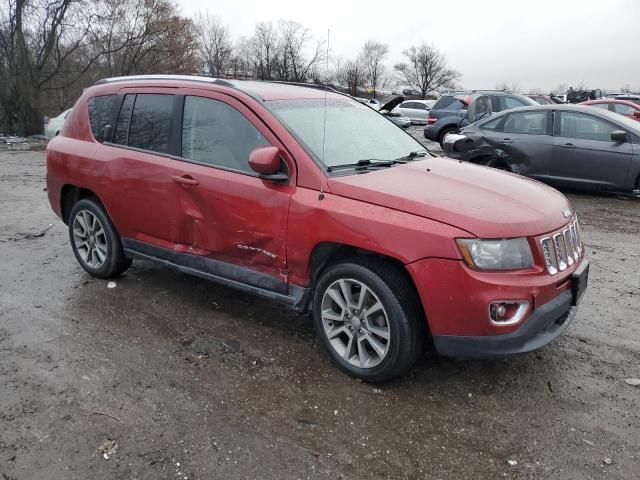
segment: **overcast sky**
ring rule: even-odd
[[[205,3],[201,0],[177,0],[184,14],[190,15],[205,8],[220,16],[230,28],[235,38],[241,35],[251,36],[256,21],[285,19],[294,20],[310,28],[317,38],[325,38],[330,28],[331,54],[346,59],[356,56],[363,42],[371,37],[388,44],[391,50],[386,63],[391,69],[393,63],[402,60],[402,50],[423,40],[437,46],[447,57],[451,66],[463,74],[460,83],[467,88],[494,88],[497,82],[515,83],[523,90],[538,88],[551,90],[561,83],[575,86],[583,81],[590,88],[618,89],[628,84],[636,90],[640,90],[640,59],[637,51],[640,46],[640,0],[539,0],[535,1],[503,0],[464,0],[336,1],[314,2],[302,0],[226,0]]]

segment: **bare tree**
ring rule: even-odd
[[[251,41],[256,74],[259,79],[266,80],[274,78],[274,61],[277,51],[277,34],[273,26],[272,22],[258,22],[255,27],[254,35]]]
[[[394,66],[395,70],[402,74],[407,84],[421,92],[422,98],[425,98],[428,92],[451,86],[461,75],[455,70],[448,67],[446,57],[436,48],[423,42],[417,46],[413,46],[408,49],[403,51],[403,55],[408,58],[408,62],[399,63]]]
[[[367,40],[362,49],[361,56],[362,62],[366,69],[369,83],[373,90],[372,94],[374,99],[376,96],[376,90],[378,85],[378,81],[383,69],[382,61],[389,52],[389,48],[387,44],[373,40]]]
[[[495,88],[497,90],[507,91],[514,92],[519,92],[520,88],[517,82],[514,81],[510,83],[510,84],[506,82],[496,83]]]
[[[169,0],[94,0],[95,19],[90,24],[88,53],[98,58],[98,66],[92,69],[94,75],[107,76],[165,72],[178,73],[193,73],[196,69],[194,52],[195,46],[192,21],[179,16],[173,3]]]
[[[74,24],[70,20],[72,5],[72,0],[5,0],[0,8],[0,104],[6,116],[5,121],[8,129],[26,135],[42,132],[42,119],[41,104],[43,96],[43,88],[60,70],[66,59],[77,47],[83,36],[81,29],[74,33]],[[73,37],[81,37],[74,45]],[[63,41],[68,38],[68,45]]]
[[[565,95],[568,89],[568,85],[565,83],[561,83],[554,89],[550,92],[554,95]]]
[[[203,12],[197,12],[194,19],[198,56],[204,66],[207,73],[212,76],[221,77],[225,75],[227,69],[230,65],[233,49],[230,30],[222,21],[220,17],[211,14],[207,11]]]
[[[543,89],[541,88],[532,88],[529,90],[529,94],[532,95],[543,95],[544,93]]]
[[[311,41],[311,36],[310,29],[294,21],[281,20],[278,25],[280,50],[279,55],[279,60],[278,75],[281,80],[299,82],[303,82],[308,80],[312,77],[311,73],[319,63],[325,59],[325,41],[317,41],[315,45],[311,50],[308,56],[308,46]]]
[[[336,75],[339,82],[340,83],[347,86],[348,92],[351,95],[356,96],[358,87],[360,87],[364,84],[366,77],[366,68],[360,60],[356,59],[357,60],[350,60],[341,65],[338,70]]]

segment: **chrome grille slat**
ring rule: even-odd
[[[574,247],[569,228],[562,231],[564,241],[568,266],[572,266],[575,262],[574,255]]]
[[[552,275],[565,270],[578,262],[583,251],[583,246],[581,241],[579,225],[576,216],[573,221],[562,229],[553,233],[550,236],[540,239],[540,243],[547,272]]]

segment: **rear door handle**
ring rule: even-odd
[[[171,178],[174,182],[189,186],[195,186],[199,185],[199,181],[195,179],[188,175],[178,176],[180,175],[173,175]]]
[[[571,149],[575,148],[577,147],[573,144],[571,143],[567,143],[561,146],[564,148]]]
[[[498,143],[503,144],[510,144],[514,142],[509,138],[504,138],[503,140]]]

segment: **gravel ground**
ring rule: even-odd
[[[70,479],[173,479],[434,478],[640,479],[640,388],[625,384],[625,378],[640,378],[640,200],[568,193],[579,214],[592,267],[589,288],[573,325],[556,343],[534,354],[492,361],[461,361],[426,354],[407,377],[376,387],[346,377],[331,366],[314,333],[309,318],[291,313],[281,306],[138,260],[110,289],[108,282],[90,278],[73,259],[65,226],[51,213],[44,190],[44,154],[40,152],[0,153],[0,472],[1,480]]]

